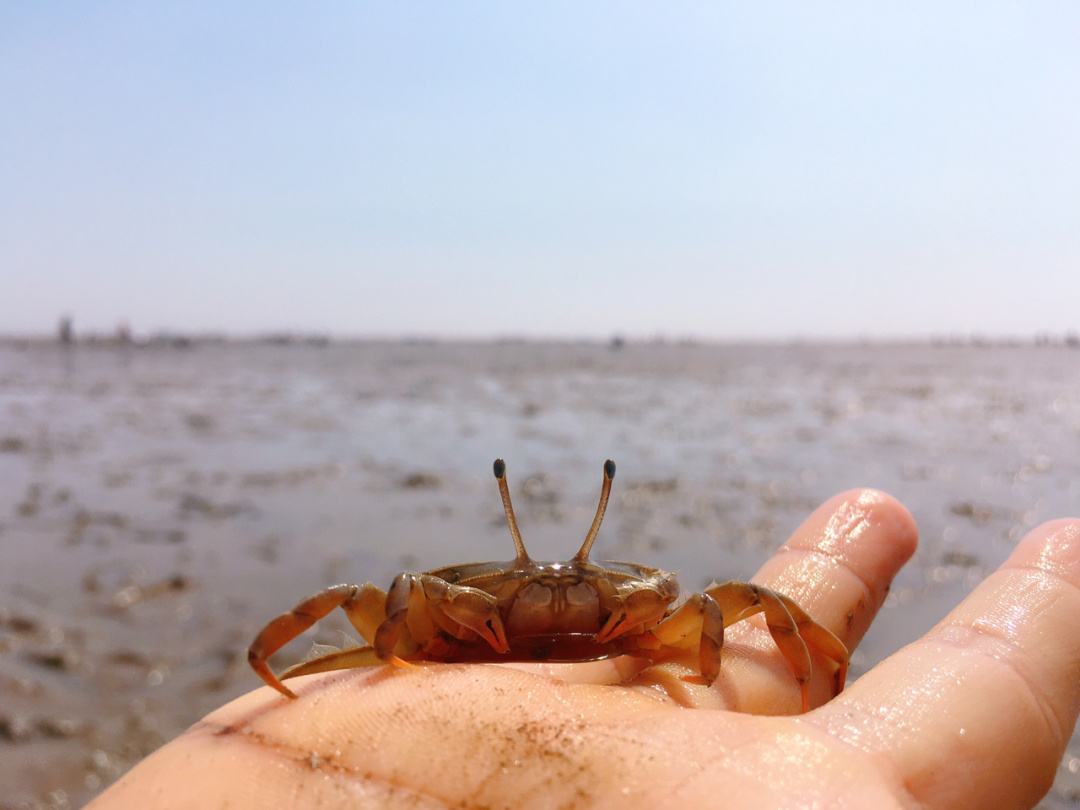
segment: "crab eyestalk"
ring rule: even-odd
[[[526,550],[515,516],[505,475],[506,469],[505,463],[501,458],[495,460],[493,467],[494,474],[497,480],[502,501],[509,529],[515,545],[517,562],[529,562],[530,558]]]
[[[605,513],[611,490],[612,483],[616,470],[615,463],[609,459],[603,464],[603,480],[600,498],[594,519],[583,543],[574,558],[575,561],[586,561],[597,536]]]

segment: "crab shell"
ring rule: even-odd
[[[397,640],[403,658],[412,658],[414,644],[425,660],[454,661],[582,661],[612,657],[625,652],[618,639],[632,630],[641,632],[656,625],[664,618],[680,593],[674,573],[632,563],[579,561],[541,562],[515,560],[505,563],[478,563],[446,567],[419,575],[404,574],[396,579],[387,598],[388,611],[392,605],[413,599],[412,592],[418,587],[424,595],[415,608],[425,610],[438,630],[433,638],[422,619],[406,617],[408,636]],[[489,602],[472,594],[464,588],[481,591],[493,598],[497,611],[491,612]],[[628,620],[634,621],[636,628],[621,626]],[[495,640],[494,645],[487,640],[487,629]]]

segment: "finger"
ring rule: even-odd
[[[849,692],[812,719],[861,749],[890,756],[900,778],[918,803],[936,807],[1031,807],[1049,788],[1080,707],[1080,519],[1046,523],[1029,534],[1000,569],[992,575],[926,636],[893,656],[858,681]]]
[[[799,527],[775,555],[765,563],[751,580],[792,598],[818,622],[837,634],[851,650],[858,644],[883,602],[893,578],[916,550],[918,533],[914,519],[901,503],[886,493],[871,489],[857,489],[835,496],[820,507]]]
[[[891,580],[913,553],[917,544],[917,529],[913,517],[895,498],[874,489],[856,489],[837,495],[823,504],[795,531],[787,542],[751,580],[791,598],[820,624],[838,636],[851,651],[859,642],[884,600]],[[800,689],[759,615],[727,629],[722,655],[721,675],[711,691],[691,690],[676,684],[672,673],[650,673],[645,677],[661,681],[679,702],[700,706],[720,707],[761,714],[795,713],[801,710]],[[819,705],[832,697],[834,664],[815,654],[810,688],[811,705]]]

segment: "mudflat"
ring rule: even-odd
[[[818,502],[854,485],[883,488],[904,501],[920,523],[921,549],[897,580],[881,615],[853,659],[852,677],[926,630],[1004,558],[1027,529],[1048,518],[1080,514],[1080,351],[1063,346],[793,345],[363,342],[320,345],[197,342],[179,347],[0,345],[0,760],[1,808],[79,806],[146,754],[221,703],[261,684],[246,665],[246,645],[268,619],[326,584],[373,581],[385,587],[397,571],[513,556],[491,470],[494,457],[505,457],[523,532],[535,558],[562,559],[576,550],[593,516],[603,459],[616,459],[620,475],[594,557],[644,562],[680,572],[684,592],[717,578],[747,578]],[[1080,742],[1075,736],[1044,807],[1080,806]],[[278,655],[277,667],[300,659],[313,642],[341,645],[348,623],[335,615]]]

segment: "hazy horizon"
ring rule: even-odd
[[[542,8],[330,5],[302,9],[251,3],[162,7],[108,2],[83,7],[9,5],[0,12],[0,87],[6,120],[0,132],[0,333],[49,333],[62,313],[72,314],[77,331],[111,332],[124,321],[136,332],[305,332],[384,337],[686,336],[704,340],[879,339],[957,335],[1024,336],[1080,329],[1080,110],[1074,100],[1080,81],[1080,6],[1066,2],[870,7],[857,3],[736,5],[550,4]]]
[[[615,342],[631,344],[691,344],[727,346],[842,345],[918,345],[941,344],[974,345],[1080,345],[1080,329],[1044,330],[1029,333],[1011,332],[963,331],[917,333],[828,335],[782,334],[756,336],[735,334],[722,336],[667,332],[637,333],[619,330],[608,333],[548,333],[500,332],[450,335],[419,331],[383,332],[336,332],[314,329],[262,329],[243,331],[216,329],[187,330],[174,328],[137,329],[123,321],[110,329],[81,329],[74,324],[74,343],[114,344],[123,331],[122,341],[138,344],[184,340],[199,342],[332,342],[338,344],[363,343],[399,343],[496,344],[500,343],[553,344],[611,344]],[[57,342],[58,323],[52,330],[0,331],[0,343]]]

